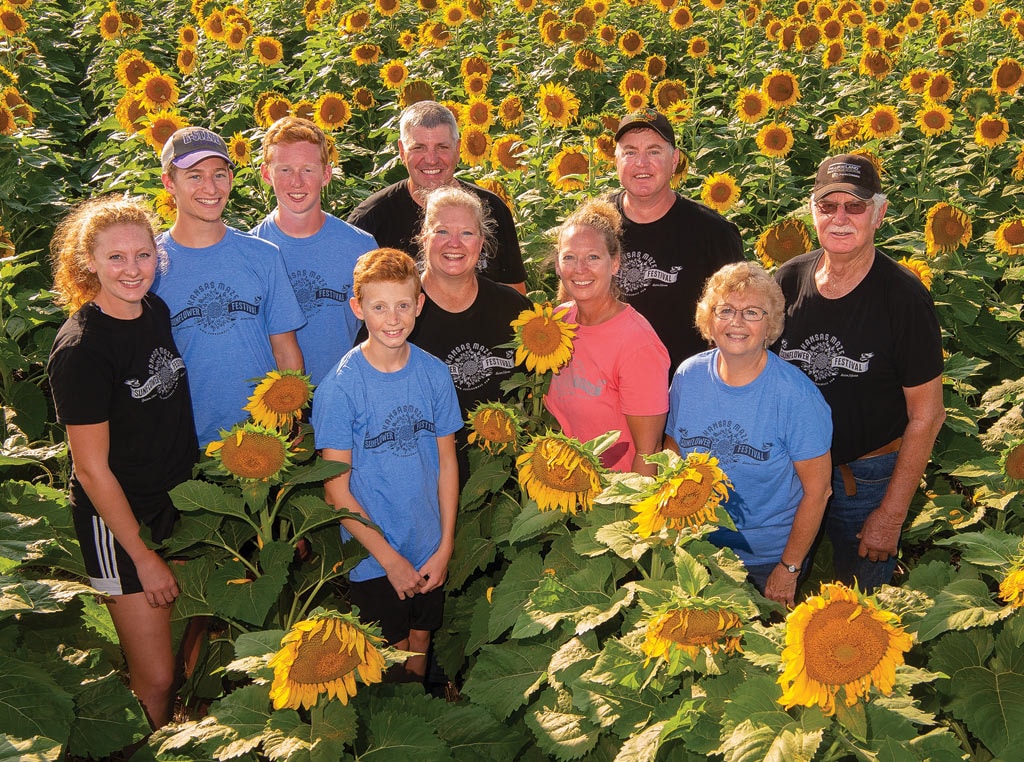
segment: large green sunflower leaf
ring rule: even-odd
[[[511,726],[499,722],[482,707],[464,703],[448,706],[433,724],[438,735],[446,744],[453,760],[460,762],[479,762],[484,759],[499,762],[516,759],[528,740],[521,727]]]
[[[545,645],[504,644],[499,646],[488,645],[483,647],[464,684],[463,693],[479,704],[489,709],[499,719],[504,719],[528,701],[530,697],[546,680],[546,668],[555,649]]]
[[[36,736],[28,739],[24,739],[4,733],[0,733],[0,762],[56,762],[64,757],[62,746],[59,742],[44,736]]]
[[[53,613],[63,610],[66,604],[75,597],[92,593],[92,588],[77,582],[58,580],[33,580],[16,577],[0,576],[0,619],[27,613]]]
[[[1020,552],[1021,536],[1002,532],[992,529],[986,529],[980,532],[958,533],[952,537],[935,539],[934,544],[941,546],[952,546],[961,549],[962,559],[977,566],[998,567],[1009,565]]]
[[[310,711],[312,747],[310,754],[310,762],[332,762],[349,757],[344,752],[354,741],[357,735],[357,711],[351,701],[347,704],[342,704],[340,700],[327,701],[322,698]]]
[[[661,744],[661,734],[666,724],[664,720],[649,725],[626,740],[615,758],[614,762],[647,762],[655,759]]]
[[[164,541],[162,547],[170,554],[176,554],[195,545],[205,544],[216,537],[224,520],[223,516],[203,511],[198,511],[191,513],[186,513],[181,515],[171,536]]]
[[[525,501],[525,503],[521,511],[512,524],[507,538],[494,538],[499,540],[504,539],[512,543],[522,542],[536,537],[549,528],[564,523],[567,516],[561,510],[541,511],[533,500]]]
[[[529,595],[536,587],[540,578],[543,574],[543,561],[537,552],[531,550],[518,555],[512,562],[499,583],[492,592],[492,602],[488,633],[488,639],[493,642],[503,633],[515,624]]]
[[[321,498],[315,495],[299,495],[290,499],[285,510],[286,514],[294,526],[292,533],[294,537],[302,537],[324,526],[333,525],[337,526],[341,518],[349,518],[353,516],[350,512],[336,510]]]
[[[829,721],[817,710],[802,712],[797,722],[777,702],[781,692],[775,680],[768,676],[759,675],[750,678],[734,689],[725,704],[722,722],[722,744],[716,751],[723,754],[727,762],[751,762],[765,760],[784,762],[813,759]]]
[[[176,508],[183,513],[199,511],[225,515],[248,520],[249,516],[242,499],[219,486],[208,482],[189,480],[175,487],[169,493]]]
[[[292,469],[287,472],[288,479],[281,486],[288,487],[313,483],[318,484],[350,470],[350,464],[318,458],[311,464],[305,465]]]
[[[68,737],[75,714],[73,698],[56,683],[46,671],[22,659],[0,654],[0,673],[4,676],[0,683],[0,729],[14,737],[26,739],[36,736],[51,738],[64,743]]]
[[[507,463],[502,459],[488,459],[472,470],[466,484],[460,492],[460,510],[472,509],[482,502],[486,495],[497,492],[510,478]]]
[[[310,725],[304,722],[295,710],[279,710],[272,714],[267,724],[262,740],[263,745],[262,749],[268,758],[275,761],[300,762],[311,762],[310,750],[313,744]]]
[[[430,725],[421,718],[393,711],[372,712],[367,722],[367,728],[370,744],[363,752],[357,754],[357,759],[361,762],[395,762],[395,760],[417,760],[417,762],[450,762],[451,756],[446,746],[437,736]]]
[[[454,546],[455,550],[449,563],[447,587],[448,591],[460,589],[475,571],[485,568],[496,556],[496,546],[492,538],[483,536],[478,515],[473,515],[468,518],[459,520]]]
[[[72,726],[67,749],[68,753],[77,757],[101,759],[148,735],[150,727],[137,699],[124,683],[118,673],[112,672],[96,680],[87,679],[78,669],[79,683],[72,692],[76,708],[76,716]]]
[[[983,581],[976,579],[956,579],[935,596],[933,605],[916,624],[907,624],[908,631],[916,630],[919,641],[925,642],[948,630],[960,630],[981,626],[988,626],[1012,614],[1013,610],[1008,607],[1001,607],[992,600],[990,591]]]
[[[591,724],[585,715],[572,709],[572,700],[567,693],[548,689],[541,696],[538,702],[538,708],[528,713],[525,721],[534,734],[541,749],[559,760],[573,760],[581,757],[596,746],[600,733],[599,729]]]
[[[223,726],[230,729],[223,739],[227,742],[217,748],[214,753],[216,759],[232,759],[248,753],[260,745],[263,738],[264,730],[271,715],[270,703],[268,698],[269,688],[265,685],[253,685],[237,688],[222,700],[215,703],[210,710],[210,714]]]
[[[263,624],[267,614],[275,603],[287,579],[287,572],[278,571],[261,575],[255,579],[248,579],[246,567],[240,561],[228,561],[214,571],[210,576],[206,589],[207,600],[215,612],[223,616],[258,626]]]
[[[531,594],[524,613],[519,619],[513,632],[513,637],[522,637],[520,630],[528,631],[532,634],[536,623],[546,630],[550,630],[564,619],[570,619],[575,625],[576,634],[588,631],[616,615],[621,608],[629,604],[633,597],[633,589],[626,587],[615,589],[612,583],[612,565],[610,559],[603,557],[594,560],[581,570],[568,576],[564,582],[557,575],[545,574]]]
[[[40,546],[52,542],[52,531],[43,520],[14,513],[5,513],[0,513],[0,558],[12,560],[19,563],[27,559],[37,558],[41,552]]]

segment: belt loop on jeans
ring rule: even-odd
[[[838,468],[843,482],[845,494],[851,498],[857,494],[856,482],[852,470],[848,464],[839,464]],[[902,437],[899,437],[886,444],[862,456],[853,462],[888,454],[899,451],[902,443]]]

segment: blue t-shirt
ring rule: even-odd
[[[188,369],[197,434],[201,447],[218,438],[220,429],[227,429],[248,416],[243,410],[254,388],[254,381],[277,367],[268,337],[298,329],[306,322],[289,282],[281,254],[276,246],[229,227],[220,242],[205,248],[182,247],[166,232],[157,237],[157,244],[167,252],[169,262],[166,272],[157,274],[152,290],[169,305],[173,336]]]
[[[303,354],[305,369],[316,385],[353,346],[360,323],[347,303],[352,294],[353,272],[356,261],[360,255],[377,247],[373,236],[329,214],[320,230],[308,238],[297,238],[286,235],[276,224],[273,212],[251,231],[253,235],[276,244],[280,248],[293,289],[307,321],[305,326],[296,333]]]
[[[766,366],[755,380],[737,388],[724,383],[717,372],[718,348],[693,356],[681,364],[672,381],[666,433],[674,439],[683,455],[696,450],[714,455],[734,487],[724,505],[739,531],[719,529],[708,538],[718,546],[731,547],[747,565],[775,563],[781,559],[803,491],[793,463],[818,457],[829,451],[832,429],[830,410],[816,387],[802,372],[769,351]]]
[[[312,421],[316,447],[351,451],[350,491],[383,532],[389,544],[415,567],[420,568],[439,547],[441,535],[438,489],[440,466],[437,439],[457,432],[462,426],[459,404],[449,370],[443,362],[413,345],[405,368],[389,373],[376,370],[364,357],[360,346],[350,350],[315,391]],[[384,568],[370,555],[352,570],[350,580],[363,581],[386,576]]]

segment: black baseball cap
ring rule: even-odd
[[[812,194],[818,199],[835,192],[846,192],[865,200],[871,199],[874,195],[882,192],[881,182],[874,165],[868,157],[856,154],[843,154],[823,160],[819,167]]]
[[[665,115],[652,108],[645,108],[625,115],[620,121],[614,137],[617,143],[625,133],[633,129],[648,128],[653,130],[663,137],[666,141],[675,147],[675,137],[673,128]]]

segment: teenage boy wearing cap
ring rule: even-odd
[[[831,408],[833,421],[833,491],[825,517],[825,530],[832,542],[835,576],[849,585],[855,580],[865,592],[892,580],[902,526],[944,419],[941,378],[943,363],[939,325],[930,293],[912,273],[875,248],[874,237],[888,205],[872,161],[857,155],[841,155],[825,159],[819,168],[809,203],[820,248],[785,263],[776,274],[787,301],[784,333],[775,347],[782,358],[802,369],[819,388]]]
[[[611,199],[623,217],[621,265],[617,280],[623,298],[647,319],[669,351],[671,374],[684,359],[709,348],[694,325],[695,309],[706,279],[724,265],[743,260],[741,239],[737,227],[713,210],[674,191],[669,184],[681,158],[673,129],[664,115],[653,109],[643,109],[621,118],[616,135],[616,169],[622,189],[612,194]]]
[[[212,131],[194,126],[175,131],[162,150],[162,183],[175,200],[178,216],[169,231],[158,236],[157,243],[167,254],[167,268],[158,273],[152,289],[170,306],[173,336],[188,369],[197,433],[201,447],[220,436],[219,432],[248,417],[243,409],[254,387],[252,381],[275,369],[303,369],[303,358],[294,332],[305,324],[305,318],[293,292],[280,251],[273,245],[227,226],[221,217],[230,193],[233,173],[225,142]]]

